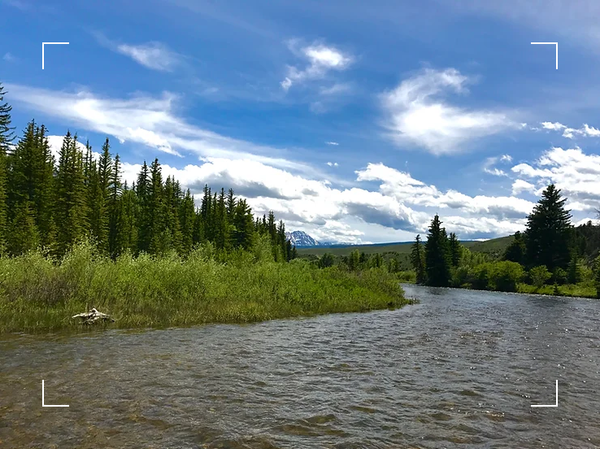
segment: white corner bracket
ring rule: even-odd
[[[539,407],[558,407],[558,380],[556,380],[556,390],[555,397],[556,395],[555,404],[545,405],[531,405],[532,408]]]
[[[555,45],[556,55],[556,70],[558,70],[558,42],[531,42],[532,45]]]
[[[42,42],[42,70],[44,70],[45,66],[45,57],[44,53],[45,49],[44,46],[47,45],[69,45],[69,42]]]
[[[69,405],[49,405],[45,404],[44,393],[44,380],[42,380],[42,407],[69,407]]]

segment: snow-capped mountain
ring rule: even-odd
[[[309,235],[302,231],[295,231],[291,232],[286,232],[286,238],[289,239],[292,244],[299,248],[302,247],[307,247],[320,246],[321,244]]]

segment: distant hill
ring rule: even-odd
[[[286,232],[286,238],[294,245],[298,248],[309,248],[316,247],[320,246],[320,243],[309,235],[303,231],[294,231],[292,232]]]
[[[402,254],[408,254],[411,250],[412,241],[408,242],[401,242],[361,245],[342,245],[328,246],[306,247],[298,249],[299,255],[313,255],[320,256],[325,253],[330,253],[334,255],[346,255],[355,250],[368,254],[396,252]],[[506,247],[511,243],[514,238],[513,236],[508,236],[484,241],[462,241],[460,243],[474,252],[486,253],[496,257],[503,253]]]

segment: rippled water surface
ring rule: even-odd
[[[0,336],[0,448],[470,448],[592,448],[600,446],[600,302],[594,301],[405,286],[408,295],[418,297],[422,302],[399,310],[357,314],[332,315],[307,319],[274,321],[251,325],[214,325],[191,328],[147,331],[98,331],[76,335],[28,336]],[[69,408],[41,408],[41,379],[45,379],[46,404],[69,404]],[[552,404],[555,400],[555,381],[559,380],[559,408],[531,408],[531,404]]]

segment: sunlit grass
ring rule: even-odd
[[[159,257],[123,255],[115,261],[96,255],[90,245],[80,244],[58,264],[37,252],[14,258],[0,258],[0,332],[25,332],[48,331],[80,326],[70,317],[92,306],[116,319],[110,326],[123,328],[183,326],[206,323],[246,323],[280,318],[342,312],[358,312],[400,306],[407,303],[397,279],[382,269],[373,269],[353,274],[336,267],[319,269],[305,261],[297,260],[287,263],[276,263],[257,253],[241,252],[217,258],[210,247],[199,248],[185,260],[175,255]]]

